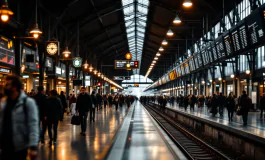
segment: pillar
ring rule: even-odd
[[[67,60],[66,65],[66,96],[70,95],[69,94],[69,89],[70,91],[69,84],[69,74],[70,70],[69,66],[69,62]]]

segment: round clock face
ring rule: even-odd
[[[56,43],[49,43],[46,48],[48,54],[53,55],[57,53],[58,49],[58,47]]]

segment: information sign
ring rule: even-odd
[[[223,42],[223,36],[219,36],[216,40],[216,42],[215,40],[217,54],[219,59],[225,58],[225,53],[224,42],[223,44],[224,40]]]
[[[214,42],[210,44],[212,53],[213,62],[218,60],[219,59],[217,49],[216,47],[216,43]]]
[[[124,80],[124,77],[122,76],[115,76],[114,75],[113,80],[121,81]]]
[[[139,61],[122,60],[115,60],[115,64],[113,65],[115,65],[115,69],[135,69],[139,68]]]
[[[233,47],[231,39],[230,33],[228,30],[227,32],[223,34],[223,36],[225,47],[225,52],[227,56],[229,56],[233,54]]]

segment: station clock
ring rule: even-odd
[[[46,43],[46,52],[50,55],[56,55],[57,54],[58,56],[59,42],[55,41],[49,41],[47,42]]]

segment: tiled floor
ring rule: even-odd
[[[48,143],[48,137],[46,134],[46,144],[39,146],[40,160],[80,160],[99,159],[103,159],[106,152],[106,148],[110,146],[110,142],[119,125],[121,124],[125,115],[126,115],[127,107],[124,106],[116,111],[114,108],[110,109],[104,109],[97,112],[96,113],[95,123],[90,123],[88,122],[86,136],[82,136],[78,133],[80,133],[80,126],[74,126],[70,124],[71,116],[65,116],[65,120],[59,124],[58,133],[58,144],[49,148]]]
[[[249,112],[248,115],[248,124],[245,128],[243,125],[242,116],[238,116],[234,113],[233,117],[233,122],[229,122],[228,118],[228,114],[226,108],[224,108],[223,118],[222,116],[221,118],[219,114],[218,114],[214,117],[211,116],[211,114],[206,106],[202,108],[198,108],[196,105],[194,111],[190,111],[190,108],[188,107],[186,112],[184,109],[184,107],[180,107],[175,103],[172,107],[168,102],[167,107],[170,108],[175,109],[180,111],[188,113],[192,115],[194,115],[198,117],[207,119],[212,121],[218,123],[232,127],[240,130],[244,132],[248,132],[248,133],[252,134],[265,138],[265,118],[261,119],[260,118],[260,112]]]
[[[168,160],[175,159],[182,159],[180,157],[182,153],[177,157],[173,156],[168,147],[168,146],[162,138],[154,124],[147,113],[138,101],[135,106],[131,108],[121,128],[118,133],[116,140],[109,155],[107,159],[112,160],[112,159],[119,160],[144,160],[148,159],[152,160],[157,159],[164,159]]]

